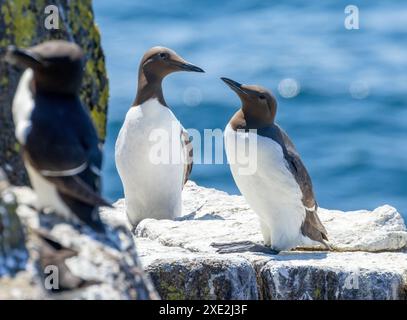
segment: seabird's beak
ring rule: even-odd
[[[221,80],[225,82],[232,90],[239,94],[240,93],[247,94],[243,88],[242,89],[242,84],[239,83],[235,81],[228,78],[222,77],[221,76]]]
[[[187,63],[185,63],[181,65],[181,69],[185,71],[193,72],[197,72],[204,73],[205,71],[199,67],[195,65]]]
[[[181,71],[196,72],[204,73],[205,71],[199,67],[188,62],[181,58],[182,57],[178,57],[170,60],[169,63],[174,66]]]
[[[29,50],[24,49],[20,49],[15,46],[12,45],[7,48],[5,57],[5,61],[9,63],[9,64],[22,66],[27,67],[34,68],[37,66],[41,66],[42,62],[39,56]]]

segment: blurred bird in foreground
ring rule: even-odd
[[[98,232],[104,232],[105,228],[98,213],[98,206],[111,206],[100,195],[100,172],[102,161],[102,153],[97,134],[89,114],[80,101],[79,94],[83,73],[83,52],[76,44],[63,41],[49,41],[27,49],[21,49],[11,45],[6,52],[6,61],[12,64],[26,69],[21,78],[14,98],[12,107],[16,138],[22,146],[24,163],[32,185],[38,197],[38,209],[50,208],[56,213],[66,218],[82,222]]]

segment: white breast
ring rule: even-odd
[[[67,219],[76,220],[76,217],[72,213],[68,206],[64,203],[59,195],[57,190],[55,186],[44,178],[25,160],[25,166],[27,170],[32,186],[35,192],[37,197],[37,201],[36,205],[38,210],[40,210],[48,208],[52,210],[57,214]]]
[[[30,89],[30,85],[33,77],[33,72],[31,69],[27,69],[22,75],[17,88],[13,101],[12,107],[13,119],[15,126],[15,134],[17,139],[20,143],[24,145],[26,141],[27,136],[31,128],[31,114],[34,107],[34,99],[32,93]]]
[[[225,143],[227,156],[235,182],[248,203],[260,218],[261,228],[265,243],[278,250],[285,250],[301,244],[305,240],[300,231],[305,216],[305,211],[302,202],[302,192],[288,168],[280,145],[269,138],[259,136],[255,133],[241,132],[236,132],[228,125],[225,132]],[[239,159],[247,157],[243,146],[247,145],[248,139],[257,139],[257,149],[249,151],[252,164],[257,168],[249,175],[242,174],[242,169],[248,165],[239,163]]]
[[[151,99],[142,104],[129,110],[116,142],[115,155],[116,165],[123,184],[128,216],[133,225],[137,225],[143,218],[171,219],[181,214],[181,195],[183,184],[184,160],[184,151],[181,145],[181,125],[169,108],[161,105],[157,99]]]

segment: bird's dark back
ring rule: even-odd
[[[40,161],[34,161],[48,165],[47,169],[51,170],[54,162],[52,158],[59,159],[64,158],[64,165],[69,169],[79,165],[87,160],[87,150],[97,145],[98,141],[96,131],[87,111],[86,111],[77,97],[53,96],[48,95],[46,96],[38,96],[35,100],[35,107],[31,115],[31,128],[27,139],[26,148],[31,158],[44,158],[49,157],[49,162],[45,158]],[[57,169],[61,170],[61,166]]]

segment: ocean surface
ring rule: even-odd
[[[407,7],[404,1],[352,1],[359,9],[359,30],[349,30],[344,27],[346,1],[292,1],[283,4],[276,1],[169,1],[95,0],[94,5],[96,20],[101,32],[111,87],[104,169],[104,195],[113,200],[124,195],[114,162],[114,143],[127,111],[135,97],[139,59],[147,49],[156,45],[168,46],[193,63],[205,69],[206,73],[176,73],[166,78],[164,85],[165,99],[185,127],[199,130],[223,128],[240,105],[237,97],[218,77],[225,76],[244,83],[260,84],[272,90],[279,101],[277,121],[293,139],[312,177],[318,202],[322,207],[345,210],[371,209],[384,204],[394,205],[407,218]],[[191,179],[204,186],[217,188],[234,194],[238,193],[227,164],[196,164]]]

